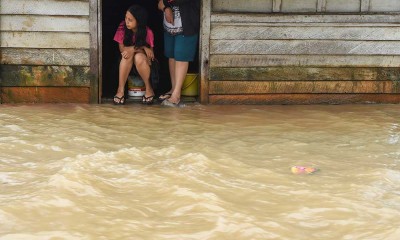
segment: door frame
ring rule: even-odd
[[[102,93],[102,85],[103,79],[102,72],[103,68],[102,53],[102,0],[89,0],[89,22],[90,44],[90,103],[101,103]],[[212,0],[201,0],[201,24],[200,28],[199,59],[199,72],[200,78],[199,99],[200,103],[205,104],[209,103],[208,90],[209,72],[210,40],[211,4]]]
[[[89,0],[89,23],[90,45],[89,55],[90,73],[90,103],[101,103],[102,76],[102,48],[101,44],[102,40],[102,32],[101,19],[102,0]]]

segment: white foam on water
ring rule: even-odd
[[[0,210],[0,237],[2,231],[10,230],[16,227],[18,219],[11,214],[6,212],[1,209]]]
[[[3,186],[16,186],[24,184],[24,182],[17,179],[13,176],[14,174],[15,173],[7,172],[0,172],[0,184],[3,184]]]
[[[74,240],[80,240],[93,239],[86,236],[78,233],[74,233],[71,231],[40,231],[42,232],[30,233],[24,233],[6,234],[2,236],[0,236],[0,240],[53,240],[57,239]]]
[[[8,142],[18,140],[18,138],[9,136],[7,137],[0,137],[0,142]]]
[[[65,175],[60,174],[56,174],[51,177],[48,184],[50,186],[57,187],[55,188],[67,190],[74,193],[75,195],[80,196],[101,196],[102,194],[92,186],[88,184],[85,184],[81,182],[68,179]]]
[[[19,133],[26,132],[23,128],[17,125],[7,125],[3,126],[3,127],[15,132],[21,132]]]

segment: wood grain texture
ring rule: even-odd
[[[68,48],[73,49],[88,49],[90,41],[88,33],[77,33],[55,32],[2,32],[0,36],[0,41],[1,47],[20,48],[59,48],[64,49]]]
[[[0,0],[0,14],[4,14],[23,15],[27,14],[38,15],[57,15],[66,16],[70,15],[79,16],[89,16],[89,4],[88,0],[69,0],[65,1],[55,0]]]
[[[326,7],[326,12],[347,13],[359,13],[360,11],[360,0],[327,0]]]
[[[316,15],[302,14],[281,14],[283,15],[275,14],[271,15],[267,14],[249,14],[243,13],[239,14],[235,13],[213,13],[211,16],[211,22],[214,23],[218,22],[235,23],[303,23],[386,23],[390,23],[399,24],[399,18],[397,13],[379,14],[373,14],[369,15],[361,14],[320,14]]]
[[[88,17],[76,16],[49,16],[27,15],[2,15],[0,23],[0,29],[3,31],[16,31],[29,32],[27,31],[36,32],[89,32],[89,21]]]
[[[215,12],[254,12],[267,13],[272,12],[272,0],[249,0],[245,1],[241,0],[215,0],[213,1],[212,2],[212,10]],[[278,0],[273,0],[276,1]]]
[[[361,4],[360,2],[360,8],[361,12],[366,12],[370,11],[370,0],[360,0]]]
[[[296,67],[260,67],[238,68],[229,67],[225,68],[210,68],[210,81],[221,81],[225,80],[232,81],[313,81],[390,81],[400,81],[400,68],[318,68]]]
[[[261,94],[259,95],[249,94],[247,95],[210,95],[210,104],[256,104],[287,105],[320,104],[376,104],[385,103],[396,104],[400,103],[400,94]]]
[[[297,26],[279,26],[268,24],[249,25],[247,24],[213,24],[211,28],[211,33],[210,38],[213,40],[276,40],[280,39],[285,40],[336,40],[340,41],[347,40],[357,40],[361,41],[374,40],[389,40],[400,41],[400,25],[390,26],[349,26],[345,25],[329,26],[321,26],[315,25],[303,26],[300,24]]]
[[[99,5],[97,0],[90,0],[90,17],[89,21],[90,25],[90,76],[91,74],[90,81],[90,103],[100,103],[99,80],[99,76],[100,72],[99,65],[99,50],[98,33],[99,29],[98,18],[98,9]]]
[[[276,12],[281,12],[282,10],[282,0],[273,0],[273,6],[272,8],[273,12],[278,13]]]
[[[394,81],[261,81],[209,81],[209,94],[254,94],[277,93],[400,93],[400,80]]]
[[[26,65],[47,65],[82,66],[89,66],[89,50],[83,49],[35,49],[13,48],[0,48],[1,56],[1,64]]]
[[[91,75],[89,73],[89,68],[87,67],[54,66],[32,66],[10,65],[3,65],[0,73],[0,77],[2,80],[2,86],[72,86],[89,86],[90,82]]]
[[[326,10],[326,5],[328,0],[317,0],[317,12],[325,12]]]
[[[204,104],[208,104],[208,91],[209,93],[208,87],[209,75],[210,65],[209,67],[210,51],[209,47],[210,39],[210,31],[211,25],[210,21],[211,11],[211,0],[202,0],[201,20],[200,41],[200,47],[199,51],[200,57],[200,84],[199,95],[200,103]]]
[[[309,12],[307,13],[313,12],[317,12],[317,0],[300,0],[292,1],[282,0],[281,12],[295,13],[300,12]]]
[[[400,66],[400,56],[386,55],[387,56],[349,55],[253,55],[250,54],[246,55],[210,55],[210,67],[257,67],[280,66],[301,66],[308,67],[313,66],[318,67],[396,67]]]
[[[0,92],[0,96],[3,104],[10,103],[89,103],[89,87],[2,87]]]
[[[210,40],[210,54],[242,54],[246,55],[251,54],[286,54],[295,55],[299,54],[320,55],[400,55],[400,41],[352,41],[330,40],[310,40],[306,41],[296,40]]]
[[[372,12],[400,12],[400,1],[396,0],[369,0],[370,4],[369,6],[369,10]]]

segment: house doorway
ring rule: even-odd
[[[103,99],[107,99],[111,98],[115,95],[118,85],[118,76],[119,60],[120,54],[118,49],[118,45],[113,39],[116,30],[121,21],[124,20],[126,10],[133,4],[137,4],[142,6],[147,10],[149,17],[148,22],[148,26],[153,30],[155,38],[155,49],[154,47],[155,56],[158,60],[160,64],[160,83],[155,94],[160,94],[167,91],[171,88],[168,66],[168,60],[163,53],[163,28],[162,21],[163,17],[162,12],[157,9],[157,0],[102,0],[101,15],[100,19],[102,19],[101,26],[102,39],[100,43],[102,51],[101,62],[102,60],[102,78],[101,95]],[[196,61],[189,64],[189,72],[196,73],[198,72],[199,66],[198,57],[196,57]]]

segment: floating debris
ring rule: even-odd
[[[303,174],[312,174],[318,171],[319,169],[313,167],[297,166],[292,166],[291,168],[291,172],[294,174],[298,174],[296,175]]]

